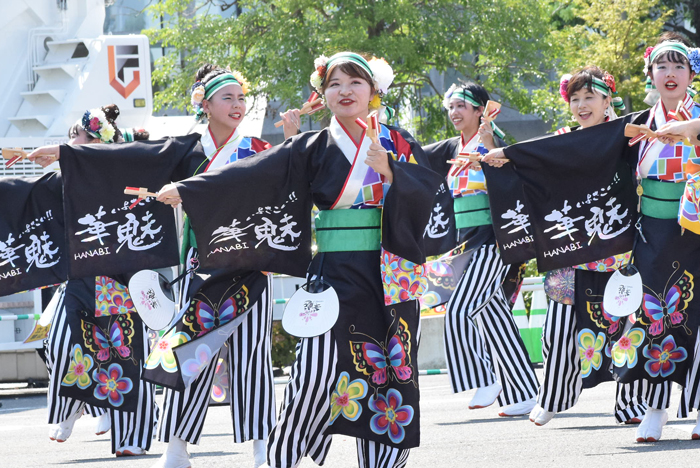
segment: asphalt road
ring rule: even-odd
[[[606,383],[585,391],[576,407],[559,415],[546,426],[537,428],[525,418],[500,418],[496,407],[470,411],[466,408],[473,392],[456,395],[451,393],[447,375],[421,376],[422,444],[412,451],[408,467],[587,467],[625,467],[700,466],[700,441],[691,441],[689,436],[696,420],[679,420],[674,416],[680,394],[674,389],[671,415],[660,442],[652,444],[636,444],[634,428],[616,424],[612,414],[615,391],[614,383]],[[78,421],[70,440],[61,444],[49,440],[47,434],[45,396],[30,395],[8,398],[0,396],[3,406],[0,410],[0,468],[16,468],[73,466],[87,468],[96,467],[149,468],[163,452],[165,446],[155,440],[151,452],[142,457],[116,459],[111,455],[108,434],[96,437],[93,430],[95,421],[86,415]],[[232,442],[229,407],[212,407],[209,412],[200,446],[190,446],[194,468],[252,467],[252,443],[237,445]],[[335,436],[325,467],[348,468],[357,466],[354,438]],[[300,467],[310,468],[316,465],[306,458]],[[277,398],[281,401],[283,386],[277,385]]]

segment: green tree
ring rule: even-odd
[[[144,31],[154,41],[171,51],[158,61],[153,75],[154,83],[160,90],[155,95],[156,107],[184,107],[188,101],[184,97],[197,67],[205,61],[228,65],[243,72],[254,83],[253,92],[296,106],[310,92],[308,81],[314,58],[321,54],[329,55],[340,50],[367,52],[386,59],[394,67],[396,78],[386,102],[400,110],[409,106],[418,114],[414,128],[420,140],[426,142],[446,136],[446,114],[441,107],[441,95],[449,83],[437,83],[435,72],[456,71],[459,75],[475,79],[510,105],[526,112],[534,110],[527,85],[540,82],[551,69],[554,57],[549,51],[553,44],[539,39],[548,37],[550,13],[548,3],[537,0],[350,0],[340,3],[321,0],[241,0],[237,2],[217,0],[160,0],[149,8],[156,18],[164,18],[163,28]],[[233,18],[222,18],[220,10],[235,5],[239,14]]]
[[[556,78],[533,92],[535,112],[547,120],[551,120],[555,128],[566,124],[570,117],[570,112],[559,94],[559,76],[589,65],[597,65],[615,76],[619,96],[624,98],[630,112],[648,107],[643,102],[644,96],[643,55],[646,47],[653,44],[673,12],[663,7],[659,0],[570,0],[563,2],[554,2],[550,4],[553,28],[550,32],[551,49],[556,59]]]

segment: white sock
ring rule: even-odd
[[[266,441],[262,440],[253,440],[254,458],[255,467],[259,467],[266,464]]]

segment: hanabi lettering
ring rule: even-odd
[[[502,229],[506,229],[511,226],[515,227],[507,232],[511,234],[519,231],[524,230],[526,234],[530,234],[527,228],[531,225],[529,221],[529,215],[521,212],[524,207],[520,200],[517,200],[515,209],[508,209],[505,213],[501,215],[501,218],[512,221],[500,227]]]
[[[585,217],[581,216],[574,218],[568,216],[568,213],[571,209],[568,200],[564,200],[564,207],[560,210],[554,209],[550,214],[545,216],[545,220],[556,223],[555,225],[544,230],[544,232],[549,232],[553,230],[563,231],[551,237],[551,239],[557,239],[567,235],[569,236],[570,240],[574,240],[571,234],[580,230],[575,227],[575,222],[579,221]]]
[[[151,228],[156,221],[152,219],[152,214],[148,210],[141,220],[147,223],[142,227],[136,217],[133,213],[126,213],[127,222],[117,227],[117,241],[121,243],[117,249],[117,253],[126,244],[130,250],[137,251],[147,250],[156,246],[163,240],[162,236],[156,241],[146,244],[146,237],[150,237],[151,241],[155,240],[155,235],[159,233],[162,229],[162,225],[155,229]],[[138,233],[140,228],[141,234]]]
[[[445,218],[445,214],[440,203],[437,203],[433,210],[430,217],[429,222],[425,229],[425,234],[431,238],[438,238],[443,237],[448,234],[449,230],[448,226],[449,220]]]
[[[112,235],[107,232],[107,227],[119,223],[115,221],[109,223],[105,223],[99,220],[106,214],[102,205],[98,210],[94,215],[88,214],[83,217],[78,219],[78,223],[88,226],[88,228],[84,230],[76,232],[75,235],[80,236],[84,234],[91,234],[91,236],[80,240],[83,242],[91,242],[97,240],[99,241],[101,245],[104,245],[103,238]]]
[[[604,208],[598,207],[591,207],[590,210],[593,214],[590,218],[585,221],[586,230],[587,234],[590,238],[589,245],[596,235],[601,239],[611,239],[626,231],[631,225],[631,219],[628,219],[625,225],[624,220],[630,209],[626,209],[623,213],[619,213],[622,204],[615,204],[617,197],[612,197],[605,205],[611,208],[606,212]],[[616,231],[614,231],[616,223],[622,226]]]
[[[19,245],[13,247],[12,245],[16,240],[11,232],[8,236],[6,241],[0,241],[0,259],[5,261],[0,262],[0,266],[5,266],[8,262],[14,269],[16,266],[13,261],[21,257],[16,251],[26,246],[24,244]]]
[[[545,251],[544,254],[545,257],[551,257],[559,255],[568,252],[574,251],[583,248],[580,244],[580,242],[575,242],[563,247],[560,247],[549,251]]]
[[[55,265],[60,261],[59,248],[51,249],[53,243],[50,239],[50,236],[44,231],[42,235],[38,237],[37,235],[33,234],[30,235],[31,244],[25,248],[25,255],[28,266],[27,266],[26,270],[28,273],[33,264],[38,268],[49,268]]]

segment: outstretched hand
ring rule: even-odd
[[[171,206],[175,207],[179,206],[182,202],[182,200],[175,184],[167,184],[158,191],[156,200]]]
[[[45,168],[46,167],[59,159],[60,155],[60,149],[59,145],[48,145],[37,148],[26,157],[31,161],[36,163]]]
[[[505,163],[506,158],[504,153],[503,148],[495,148],[490,151],[481,159],[481,163],[485,163],[491,166],[496,167],[502,167]]]
[[[667,123],[657,130],[658,140],[665,144],[673,145],[676,141],[668,136],[675,135],[679,135],[689,139],[691,144],[696,145],[700,145],[700,141],[698,137],[700,133],[700,118],[687,121],[676,121]]]

